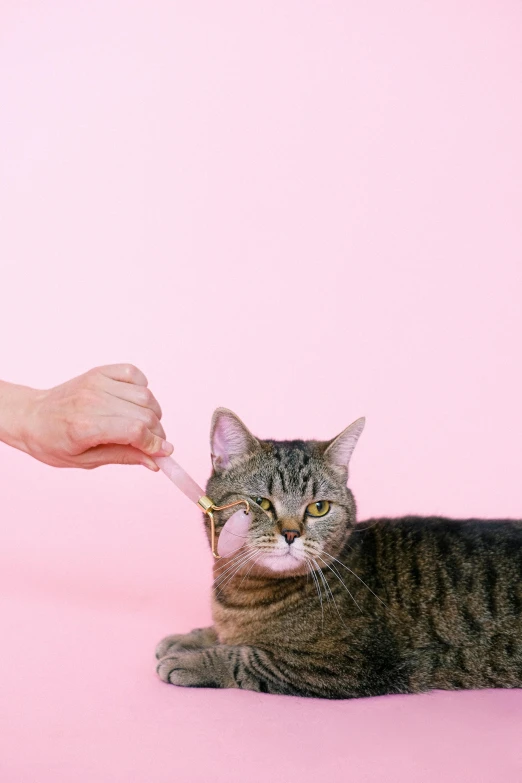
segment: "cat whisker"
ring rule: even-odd
[[[228,565],[228,566],[223,572],[219,574],[214,581],[214,584],[216,584],[224,578],[238,566],[242,562],[249,557],[250,554],[253,550],[249,548],[248,550],[242,552],[240,557],[234,558],[234,561]]]
[[[347,570],[361,582],[374,596],[378,600],[383,604],[383,606],[387,607],[387,604],[378,596],[376,594],[367,584],[364,580],[360,577],[351,569],[339,560],[325,550],[323,549],[324,554],[325,554],[337,563]]]
[[[350,597],[362,613],[362,609],[340,576],[334,568],[329,564],[319,555],[316,556],[324,563],[326,567],[330,569],[340,582],[349,595]]]
[[[216,586],[222,581],[233,571],[239,566],[239,567],[245,562],[249,559],[250,555],[254,551],[251,547],[247,551],[242,553],[241,557],[235,558],[233,562],[220,574],[215,578],[213,585]]]
[[[245,551],[245,544],[243,544],[240,549],[233,553],[229,556],[222,557],[222,563],[218,564],[220,565],[214,564],[218,571],[228,566],[235,559],[241,556]]]
[[[348,628],[345,623],[340,613],[332,591],[330,586],[327,580],[326,576],[315,560],[312,562],[314,562],[318,570],[322,577],[326,587],[327,587],[338,616],[340,620],[342,625],[348,630]]]
[[[272,552],[274,551],[274,547],[273,542],[271,543],[266,544],[266,545],[257,541],[256,540],[255,545],[259,550],[264,550],[268,552]]]
[[[322,596],[317,576],[314,570],[310,564],[309,558],[307,558],[306,563],[312,576],[319,598],[321,606],[322,624],[322,629],[324,634],[324,614]]]
[[[233,562],[241,557],[244,553],[243,547],[240,551],[234,554],[232,558],[223,558],[223,562],[219,565],[215,564],[215,571],[219,573],[227,569]]]
[[[325,588],[326,605],[330,602],[331,591],[329,585],[326,579],[323,571],[318,564],[316,560],[312,559],[312,561],[316,567],[315,573],[320,577],[322,584],[324,584]]]
[[[229,584],[240,570],[244,566],[251,560],[257,557],[257,552],[249,553],[249,556],[239,564],[232,574],[228,575],[221,583],[218,590],[216,592],[216,596],[220,595],[227,584]]]
[[[216,579],[223,575],[232,567],[245,555],[248,550],[242,549],[230,559],[228,559],[221,565],[216,567],[217,576]]]
[[[369,526],[364,527],[360,524],[356,523],[353,525],[351,533],[352,532],[363,532],[366,530],[370,529],[379,524],[380,519],[378,519],[371,525],[367,525]]]
[[[240,590],[245,580],[250,574],[252,570],[258,561],[258,558],[254,558],[253,562],[246,574],[243,577],[243,578],[240,583],[239,588]]]

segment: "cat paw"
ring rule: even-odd
[[[169,652],[173,652],[185,649],[193,646],[191,633],[187,634],[176,634],[165,637],[157,646],[155,653],[157,659],[160,659],[166,656]]]
[[[167,683],[179,686],[192,687],[219,687],[209,672],[206,666],[201,652],[177,652],[179,653],[169,654],[161,658],[157,666],[157,672],[161,680]]]
[[[166,656],[167,654],[185,650],[195,650],[213,646],[218,643],[217,636],[213,628],[209,628],[195,629],[186,634],[176,634],[165,637],[158,645],[156,649],[156,658],[160,659]]]

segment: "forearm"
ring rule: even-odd
[[[0,441],[28,453],[27,440],[27,434],[32,405],[36,392],[31,388],[6,382],[0,380]]]

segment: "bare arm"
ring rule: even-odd
[[[165,440],[165,433],[161,424],[161,408],[148,386],[147,379],[139,369],[128,363],[96,368],[59,386],[44,391],[0,381],[0,440],[51,466],[92,468],[111,463],[128,464],[141,464],[152,470],[158,469],[151,457],[172,454],[173,446]]]

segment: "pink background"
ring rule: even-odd
[[[0,378],[45,388],[103,362],[132,361],[145,371],[164,410],[164,422],[180,462],[202,483],[209,472],[208,431],[211,412],[218,404],[234,408],[260,437],[331,437],[362,414],[368,425],[354,456],[351,481],[362,516],[408,512],[521,517],[520,454],[522,423],[520,355],[522,272],[522,7],[518,0],[221,1],[3,1],[0,6]],[[112,467],[89,473],[54,470],[0,445],[0,777],[3,783],[133,783],[183,781],[416,781],[521,781],[522,692],[453,693],[332,703],[243,693],[174,689],[155,679],[153,649],[163,634],[209,623],[210,560],[197,511],[164,478],[141,469]]]

